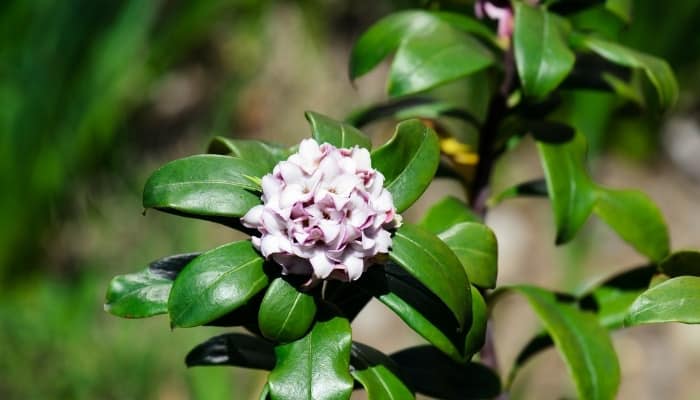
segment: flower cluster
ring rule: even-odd
[[[271,258],[282,266],[284,274],[310,275],[309,285],[321,279],[335,279],[348,281],[357,280],[371,263],[371,258],[380,253],[387,253],[391,245],[391,235],[388,230],[400,226],[401,217],[396,212],[391,194],[383,187],[384,177],[381,173],[371,168],[370,154],[366,149],[355,147],[350,149],[338,148],[326,143],[319,145],[314,139],[306,139],[300,144],[298,152],[276,165],[272,173],[262,177],[263,204],[254,207],[241,219],[244,226],[257,229],[262,235],[252,239],[253,245],[267,258]]]

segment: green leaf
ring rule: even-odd
[[[488,307],[478,288],[471,286],[472,312],[472,322],[465,341],[465,359],[468,360],[472,358],[484,345],[485,341],[487,324],[489,315]]]
[[[537,179],[517,184],[503,191],[497,195],[489,199],[488,204],[489,206],[493,206],[503,201],[508,199],[528,196],[537,197],[545,197],[548,195],[546,183],[545,179]]]
[[[496,286],[497,272],[497,260],[498,250],[496,237],[493,233],[486,225],[475,222],[464,222],[453,225],[450,229],[437,235],[442,241],[446,243],[459,260],[463,267],[471,283],[480,287],[487,288],[493,288]]]
[[[256,140],[237,139],[233,139],[217,136],[210,141],[207,152],[211,154],[230,155],[250,162],[258,165],[268,173],[272,171],[275,165],[289,156],[289,151],[285,148],[279,145]]]
[[[456,224],[463,222],[479,222],[479,217],[469,208],[467,204],[453,196],[447,196],[442,199],[431,206],[419,224],[424,228],[435,234],[439,234],[447,230]]]
[[[228,333],[211,338],[192,349],[187,355],[185,360],[187,367],[198,366],[211,366],[226,365],[265,370],[272,370],[275,364],[275,359],[274,346],[269,342],[254,336],[238,333]]]
[[[427,127],[418,120],[408,120],[398,124],[392,139],[371,153],[373,167],[380,171],[385,177],[385,187],[392,195],[397,212],[402,212],[415,202],[428,187],[439,165],[440,153],[438,137],[433,130]]]
[[[585,169],[585,162],[586,144],[583,135],[577,134],[571,141],[565,144],[551,144],[539,142],[537,144],[547,183],[547,189],[552,205],[557,232],[556,237],[556,243],[561,244],[570,241],[585,222],[593,210],[596,199],[594,184],[589,177]]]
[[[627,23],[631,23],[632,5],[632,0],[605,0],[605,7],[614,14],[621,19]]]
[[[442,116],[456,118],[464,121],[476,127],[480,127],[480,122],[477,117],[464,107],[450,102],[436,100],[428,97],[422,97],[415,96],[411,97],[394,98],[387,101],[354,111],[346,118],[346,122],[359,127],[366,125],[374,121],[387,117],[393,117],[398,120],[415,118],[436,119]]]
[[[311,325],[316,313],[316,305],[313,296],[300,291],[281,277],[275,279],[270,285],[261,304],[258,317],[260,330],[265,337],[271,340],[284,343],[298,339],[306,333]]]
[[[369,346],[357,342],[353,342],[351,352],[351,374],[365,388],[369,400],[397,400],[410,399],[414,398],[413,394],[397,376],[398,367],[390,357]]]
[[[514,49],[516,64],[524,92],[528,96],[539,98],[544,97],[556,88],[572,70],[576,56],[569,48],[563,36],[561,20],[541,7],[534,7],[525,3],[515,2]]]
[[[340,312],[342,316],[352,322],[355,318],[368,303],[372,299],[373,295],[362,290],[358,290],[358,286],[353,282],[344,282],[335,280],[326,281],[323,293],[325,301],[333,304]]]
[[[316,400],[333,399],[348,399],[353,389],[353,379],[349,371],[351,340],[351,331],[349,322],[345,318],[335,317],[325,321],[317,321],[312,329],[307,335],[296,341],[288,344],[280,345],[275,348],[277,363],[269,376],[268,382],[271,396],[273,400],[300,399],[312,399]]]
[[[495,398],[500,392],[501,387],[499,377],[490,369],[480,364],[472,362],[465,363],[458,363],[448,358],[430,346],[417,346],[392,354],[391,357],[399,366],[402,375],[415,391],[432,397],[446,399],[474,399]]]
[[[143,207],[148,208],[155,208],[162,211],[193,216],[241,217],[253,206],[260,204],[259,193],[260,189],[259,180],[266,172],[264,168],[241,159],[227,156],[215,155],[197,155],[170,162],[154,172],[145,184],[143,196]]]
[[[150,263],[148,268],[136,273],[117,276],[111,281],[106,294],[105,310],[116,316],[127,318],[142,318],[167,313],[167,302],[173,281],[182,268],[199,255],[199,252],[169,256]]]
[[[629,243],[638,251],[654,261],[659,261],[669,254],[669,234],[660,211],[654,203],[642,192],[630,190],[611,190],[603,188],[597,188],[597,200],[594,211],[597,215],[617,232],[623,240]]]
[[[692,276],[680,276],[665,281],[649,289],[640,295],[631,306],[625,321],[626,326],[655,323],[676,322],[691,324],[700,324],[700,277]]]
[[[389,257],[440,298],[450,309],[459,323],[460,327],[464,327],[471,311],[470,287],[468,278],[459,260],[446,244],[436,236],[428,231],[416,225],[404,224],[395,233]]]
[[[463,361],[463,347],[465,336],[457,319],[441,298],[432,292],[403,269],[392,263],[373,266],[356,282],[357,286],[376,297],[397,315],[411,328],[438,349],[456,361]]]
[[[540,319],[555,345],[563,357],[569,372],[575,383],[579,397],[592,400],[601,399],[614,399],[619,385],[620,374],[618,361],[608,333],[599,323],[594,314],[580,310],[570,303],[559,301],[555,294],[539,288],[523,285],[507,288],[524,295]]]
[[[430,31],[437,26],[449,25],[462,31],[476,34],[494,42],[495,38],[492,32],[482,24],[472,18],[458,14],[443,12],[435,13],[419,10],[408,10],[391,14],[372,25],[358,40],[351,51],[349,70],[349,74],[351,81],[371,70],[391,53],[395,51],[405,37],[418,32]]]
[[[187,265],[174,282],[169,298],[168,305],[172,325],[179,327],[192,327],[212,321],[244,304],[268,284],[268,278],[263,269],[263,260],[249,241],[240,241],[227,244],[202,254]]]
[[[318,113],[308,111],[304,114],[311,126],[313,138],[320,143],[329,143],[339,148],[350,148],[356,145],[367,149],[371,149],[371,142],[369,137],[356,128],[346,123],[340,122]]]
[[[581,298],[580,302],[582,306],[588,309],[592,309],[597,315],[601,325],[610,330],[621,328],[629,308],[639,295],[647,289],[656,271],[656,266],[643,266],[626,271],[612,278],[607,280],[590,291]]]
[[[593,211],[634,248],[654,261],[659,261],[667,255],[669,250],[669,237],[661,212],[647,196],[637,191],[608,189],[597,185],[593,182],[586,171],[585,162],[586,144],[583,135],[577,134],[572,141],[565,144],[557,144],[537,143],[547,183],[547,188],[552,204],[557,230],[556,244],[561,244],[571,240]]]
[[[652,83],[655,87],[659,98],[659,105],[664,109],[669,108],[675,104],[678,98],[678,84],[672,70],[666,61],[656,57],[628,48],[617,43],[611,42],[592,36],[584,36],[576,35],[573,40],[582,46],[594,52],[600,56],[614,63],[628,67],[641,69]]]
[[[671,254],[660,262],[659,267],[663,273],[671,277],[687,275],[694,276],[700,276],[700,251],[694,250],[681,250],[683,251],[678,251]]]
[[[471,74],[486,68],[494,63],[494,58],[490,51],[470,36],[457,30],[446,24],[434,26],[431,30],[418,31],[406,37],[401,43],[391,65],[388,80],[388,92],[390,96],[401,96],[424,91]]]

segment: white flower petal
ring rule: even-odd
[[[253,207],[241,218],[241,222],[245,227],[252,228],[259,228],[262,224],[262,216],[264,212],[265,208],[263,205],[258,205]]]
[[[326,279],[330,274],[333,270],[333,265],[322,251],[318,251],[310,260],[312,266],[314,271],[314,275],[321,279]]]

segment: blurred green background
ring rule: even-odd
[[[186,370],[182,359],[190,347],[222,331],[212,328],[170,331],[165,317],[145,321],[119,320],[102,311],[103,293],[112,275],[135,271],[152,260],[168,254],[204,250],[236,238],[236,234],[218,226],[150,212],[142,217],[140,190],[149,172],[168,160],[203,151],[209,138],[215,135],[264,138],[290,144],[308,134],[302,111],[311,109],[341,118],[358,105],[382,98],[383,76],[374,73],[355,90],[346,79],[345,67],[351,42],[372,22],[394,9],[420,5],[425,1],[381,1],[128,0],[4,0],[0,8],[0,230],[0,399],[240,399],[258,391],[264,382],[258,373],[234,369],[210,368]],[[700,20],[700,0],[668,2],[637,1],[633,23],[619,33],[625,43],[668,59],[679,77],[683,91],[681,102],[667,118],[641,117],[638,109],[620,106],[605,95],[590,93],[571,100],[571,109],[578,111],[597,155],[614,154],[640,166],[673,166],[692,187],[700,178],[700,165],[685,153],[699,138],[700,38],[695,29]],[[567,252],[581,259],[594,242],[581,239]],[[469,2],[455,1],[457,6],[470,8]],[[508,166],[497,172],[508,178]],[[662,135],[670,126],[675,133]]]

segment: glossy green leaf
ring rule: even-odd
[[[307,332],[313,321],[316,313],[316,305],[313,296],[300,291],[281,277],[275,279],[270,285],[261,304],[258,317],[260,330],[266,338],[279,342],[285,343],[298,339]]]
[[[501,387],[499,377],[490,369],[481,364],[472,362],[464,363],[458,363],[450,359],[430,346],[417,346],[392,354],[391,358],[399,365],[401,375],[415,391],[435,398],[446,399],[474,399],[495,398],[500,392]]]
[[[210,141],[207,152],[211,154],[230,155],[250,162],[258,165],[269,173],[277,163],[286,159],[289,155],[289,151],[285,148],[279,145],[256,140],[237,139],[233,139],[217,136]]]
[[[371,149],[371,142],[369,137],[353,126],[343,122],[340,122],[318,113],[307,111],[305,114],[306,118],[311,126],[313,138],[319,143],[329,143],[339,148],[350,148],[356,145],[367,149]]]
[[[439,142],[436,133],[418,120],[408,120],[398,124],[392,139],[371,153],[372,166],[381,172],[385,178],[384,186],[392,195],[397,212],[402,212],[415,202],[427,188],[438,168],[440,156]]]
[[[597,200],[594,210],[596,214],[620,235],[622,239],[629,243],[638,251],[654,261],[659,261],[669,254],[669,234],[661,213],[657,206],[642,192],[630,190],[611,190],[603,188],[597,188]]]
[[[614,63],[632,68],[637,68],[643,70],[647,77],[655,87],[659,98],[659,105],[663,108],[668,108],[675,104],[678,98],[678,84],[672,70],[666,61],[644,53],[639,52],[616,43],[607,41],[603,39],[591,36],[581,36],[577,35],[574,40],[584,47],[594,52],[600,56]]]
[[[471,312],[470,289],[469,280],[459,260],[446,244],[436,236],[428,231],[416,225],[404,224],[395,233],[389,257],[440,298],[451,310],[462,328],[465,324]]]
[[[465,336],[459,322],[443,300],[418,281],[402,268],[392,263],[387,263],[380,266],[373,266],[356,282],[358,287],[377,298],[390,309],[410,327],[435,347],[454,360],[463,361],[463,347]]]
[[[148,268],[135,273],[117,276],[111,281],[106,294],[105,310],[116,316],[127,318],[142,318],[167,313],[167,303],[173,280],[185,266],[200,253],[190,253],[170,256],[151,262]]]
[[[240,241],[227,244],[202,254],[187,265],[174,282],[169,298],[168,305],[172,325],[179,327],[191,327],[204,324],[220,317],[244,304],[268,284],[268,278],[263,269],[263,260],[249,241]]]
[[[422,227],[435,234],[439,234],[447,230],[456,224],[464,222],[479,222],[479,217],[461,200],[452,196],[447,196],[435,203],[429,208],[420,223]]]
[[[277,363],[269,376],[270,394],[273,400],[300,399],[312,399],[316,400],[333,399],[348,399],[353,389],[353,379],[349,371],[351,340],[351,331],[349,322],[345,318],[335,317],[324,321],[317,321],[311,331],[302,338],[288,344],[280,345],[275,348]]]
[[[594,314],[579,310],[575,305],[568,302],[559,301],[556,294],[536,287],[523,285],[508,288],[523,295],[527,300],[539,318],[561,354],[574,381],[580,398],[595,400],[600,399],[614,399],[619,386],[620,374],[618,361],[608,332],[599,323]]]
[[[446,24],[436,26],[429,30],[416,32],[406,37],[401,43],[391,65],[388,80],[388,92],[390,96],[400,96],[420,92],[472,74],[493,64],[494,58],[490,51],[472,37]]]
[[[351,374],[365,388],[369,400],[401,400],[414,398],[413,394],[399,378],[397,375],[398,367],[390,357],[369,346],[354,342],[351,351]]]
[[[210,216],[241,217],[252,207],[260,203],[260,196],[256,192],[260,191],[259,179],[266,173],[266,169],[241,159],[222,155],[197,155],[170,162],[154,172],[145,184],[143,196],[143,207],[148,208],[155,208],[163,211],[196,216]]]
[[[700,276],[700,251],[694,250],[681,250],[673,253],[661,261],[659,265],[660,270],[665,274],[672,277],[687,275],[694,276]]]
[[[649,289],[640,295],[631,306],[625,321],[626,326],[655,323],[676,322],[691,324],[700,324],[700,277],[692,276],[680,276],[665,281]]]
[[[266,383],[263,388],[259,396],[259,400],[267,400],[270,398],[269,395],[270,393],[269,384]]]
[[[662,214],[656,206],[646,195],[637,191],[608,189],[597,185],[590,178],[585,167],[586,144],[583,135],[577,134],[571,142],[556,145],[538,142],[538,146],[547,183],[547,188],[552,204],[557,230],[556,244],[565,243],[572,239],[593,211],[634,248],[654,261],[659,261],[667,255],[669,250],[669,237]]]
[[[200,366],[209,366],[226,365],[265,370],[272,370],[275,364],[275,359],[274,346],[269,342],[258,337],[239,333],[228,333],[211,338],[192,349],[187,355],[185,360],[187,367]]]
[[[374,24],[358,39],[351,52],[349,70],[349,75],[351,80],[363,75],[371,70],[391,53],[395,51],[404,38],[415,33],[430,31],[437,27],[449,25],[459,30],[476,34],[495,42],[494,34],[485,26],[472,18],[458,14],[442,12],[436,13],[420,10],[408,10],[391,14]]]
[[[497,272],[497,262],[498,250],[496,237],[490,229],[484,224],[473,222],[463,222],[454,225],[449,229],[439,234],[438,237],[447,244],[460,261],[471,283],[477,286],[485,288],[493,288],[496,286]]]
[[[596,198],[594,186],[585,169],[585,160],[586,146],[585,139],[581,134],[577,134],[570,143],[562,144],[551,144],[539,142],[537,144],[547,184],[547,189],[551,201],[554,214],[555,224],[557,228],[556,239],[557,244],[565,243],[572,239],[576,233],[586,221],[593,210]]]
[[[465,359],[468,360],[472,358],[484,345],[485,341],[487,324],[489,315],[488,307],[483,297],[477,288],[473,286],[471,288],[472,310],[472,322],[465,340]]]
[[[555,15],[548,12],[543,8],[531,6],[523,2],[515,2],[515,22],[513,38],[516,64],[525,95],[540,98],[545,96],[555,89],[571,71],[575,60],[575,56],[564,39],[562,23]]]

